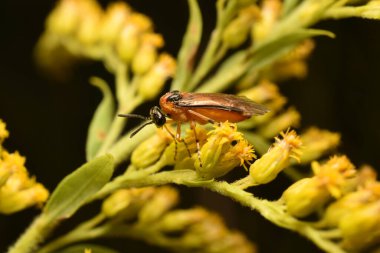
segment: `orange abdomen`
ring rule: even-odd
[[[196,112],[200,114],[217,122],[224,122],[228,120],[230,122],[234,123],[242,121],[248,119],[249,117],[243,115],[237,112],[217,109],[207,108],[191,108],[191,110]],[[187,112],[187,117],[190,119],[195,121],[201,124],[204,124],[208,122],[205,120],[192,114],[188,113]]]

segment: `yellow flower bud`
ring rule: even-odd
[[[206,218],[209,214],[204,208],[199,207],[195,208],[182,210],[175,210],[168,213],[164,215],[161,219],[156,222],[158,222],[157,226],[159,227],[161,231],[169,232],[173,232],[183,230],[187,228],[188,226],[200,221]]]
[[[158,60],[149,71],[144,75],[141,78],[138,85],[138,93],[143,99],[147,100],[151,100],[155,98],[161,91],[167,79],[173,75],[175,71],[175,61],[172,57],[167,54],[162,53]]]
[[[105,200],[104,201],[102,205],[102,213],[106,215],[107,217],[111,217],[115,216],[127,208],[130,204],[132,200],[132,193],[130,190],[124,189],[120,189],[122,190],[118,190],[111,195]]]
[[[253,41],[257,42],[262,40],[269,34],[273,27],[276,23],[281,13],[282,6],[282,2],[279,0],[265,0],[267,1],[263,1],[261,9],[261,16],[259,22],[255,23],[252,30],[252,37]]]
[[[352,179],[355,179],[356,175],[356,171],[354,166],[349,160],[346,156],[334,156],[325,163],[321,165],[316,161],[312,163],[312,169],[316,177],[318,177],[320,181],[324,183],[325,186],[333,197],[339,198],[348,191],[352,191]]]
[[[9,137],[9,133],[6,128],[6,123],[4,122],[0,119],[0,146],[3,141],[4,140]]]
[[[289,165],[291,159],[299,160],[300,154],[300,148],[302,144],[301,139],[295,134],[297,133],[293,130],[285,133],[281,133],[282,139],[276,136],[274,145],[259,159],[254,162],[250,167],[250,174],[253,181],[258,184],[265,184],[270,182],[277,177],[278,174]]]
[[[301,163],[305,164],[317,159],[323,155],[328,151],[335,148],[339,145],[340,141],[340,134],[331,132],[326,130],[321,130],[317,128],[313,127],[301,135],[301,139],[304,146],[303,151],[301,158]]]
[[[96,5],[91,9],[86,12],[82,18],[78,28],[77,35],[79,42],[88,45],[92,44],[98,41],[99,37],[99,26],[101,22],[102,14],[103,14],[99,6]]]
[[[320,180],[315,177],[310,178],[304,178],[298,181],[293,184],[286,190],[284,192],[282,196],[282,200],[284,201],[287,208],[287,212],[293,216],[301,218],[309,215],[324,206],[331,198],[331,196],[329,192]]]
[[[80,1],[76,0],[61,0],[57,6],[51,13],[47,19],[46,24],[46,29],[51,32],[55,34],[63,35],[67,35],[73,33],[77,28],[79,21],[81,17],[81,10]]]
[[[137,218],[136,217],[141,208],[155,193],[156,189],[152,187],[145,187],[147,188],[129,189],[124,189],[118,190],[112,194],[106,199],[103,201],[102,208],[102,213],[106,215],[107,217],[111,218],[117,216],[118,218],[129,219]]]
[[[125,26],[124,26],[118,38],[115,46],[119,57],[123,60],[127,62],[129,62],[133,57],[138,48],[140,41],[138,34],[138,30],[135,26],[131,25],[127,25]]]
[[[280,132],[290,127],[294,127],[298,126],[300,121],[301,117],[299,113],[295,108],[291,107],[286,111],[274,118],[269,122],[266,124],[260,127],[259,132],[259,134],[267,138],[270,138],[276,135]]]
[[[322,227],[337,227],[340,222],[344,219],[346,215],[372,202],[380,200],[380,183],[376,182],[368,184],[362,188],[355,192],[351,192],[339,199],[335,202],[328,206],[321,221]]]
[[[140,45],[141,41],[141,34],[150,31],[152,28],[152,24],[149,18],[144,15],[137,13],[132,13],[123,27],[118,38],[116,42],[116,50],[120,58],[126,62],[130,62],[136,53]]]
[[[379,213],[380,209],[380,199],[379,201],[365,205],[360,208],[349,213],[345,215],[345,218],[341,220],[339,224],[339,228],[341,232],[343,238],[342,245],[346,250],[357,252],[362,251],[366,249],[379,241],[380,237],[380,217]]]
[[[157,133],[159,134],[154,135],[141,143],[133,152],[131,156],[131,162],[137,169],[145,168],[153,164],[158,161],[162,154],[165,149],[172,140],[172,138],[161,131]]]
[[[223,32],[222,38],[223,42],[229,48],[235,48],[241,45],[248,37],[251,26],[254,21],[259,15],[259,8],[255,5],[251,5],[251,6],[244,8],[240,10],[237,17],[229,23]]]
[[[138,219],[140,223],[150,223],[155,222],[171,208],[178,203],[179,195],[177,191],[173,188],[168,186],[164,186],[156,189],[155,193],[151,199],[144,204],[141,210],[138,215]]]
[[[277,111],[281,108],[283,107],[287,100],[285,97],[280,94],[278,86],[271,82],[267,80],[263,80],[257,85],[249,89],[244,91],[239,94],[247,97],[252,100],[257,102],[258,103],[263,104],[268,107],[271,111]]]
[[[0,189],[0,212],[6,214],[10,214],[21,210],[36,204],[40,204],[46,201],[50,193],[45,189],[43,185],[33,182],[31,185],[24,189],[20,189],[16,192],[12,192],[4,186]]]
[[[126,3],[122,2],[116,2],[109,5],[101,22],[100,33],[100,39],[106,43],[111,43],[115,41],[126,21],[131,13],[131,9]]]
[[[206,143],[201,147],[200,154],[200,161],[196,158],[195,166],[197,173],[202,177],[208,179],[219,177],[224,175],[237,166],[245,165],[245,163],[251,161],[254,157],[253,149],[243,137],[242,133],[238,132],[236,124],[226,122],[219,125],[221,126],[216,125],[214,130],[209,132],[209,136]]]
[[[152,67],[156,60],[157,56],[157,49],[163,46],[164,41],[163,40],[162,36],[158,34],[148,33],[143,35],[141,39],[141,43],[140,47],[137,51],[133,58],[132,63],[132,71],[136,74],[137,74],[141,75],[145,73]]]

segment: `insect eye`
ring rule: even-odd
[[[178,101],[183,98],[182,97],[182,96],[179,91],[173,91],[170,93],[172,93],[169,97],[168,95],[167,101],[172,102]]]

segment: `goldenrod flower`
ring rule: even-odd
[[[341,245],[347,250],[355,252],[363,251],[376,243],[380,240],[380,217],[379,213],[380,207],[380,200],[363,206],[349,213],[344,216],[345,218],[341,220],[338,226],[341,232],[343,240]]]
[[[281,13],[282,7],[282,2],[279,0],[264,0],[266,1],[262,1],[261,12],[260,18],[258,22],[255,23],[251,32],[252,40],[256,42],[258,42],[264,39],[271,32],[272,28],[276,23]]]
[[[163,47],[164,41],[161,35],[153,33],[147,33],[142,35],[141,41],[140,45],[135,54],[132,60],[132,70],[135,74],[140,75],[145,74],[152,67],[155,62],[157,58],[157,49]]]
[[[298,137],[296,133],[293,129],[292,131],[282,132],[281,135],[282,139],[276,136],[274,145],[260,158],[253,163],[250,167],[250,174],[253,181],[257,184],[264,184],[268,183],[277,177],[280,172],[287,167],[292,159],[299,161],[301,153],[300,150],[302,143],[299,136]]]
[[[136,53],[141,43],[141,36],[145,33],[151,31],[152,27],[152,23],[150,19],[146,16],[142,14],[133,12],[128,18],[125,23],[121,30],[116,42],[115,46],[119,57],[126,62],[130,62]]]
[[[47,19],[46,24],[46,29],[53,33],[53,34],[66,35],[72,34],[77,28],[81,15],[81,0],[63,0],[58,3],[57,7],[53,10]]]
[[[317,162],[312,162],[312,168],[315,175],[325,186],[333,197],[338,198],[345,192],[347,184],[349,186],[351,182],[349,180],[355,177],[357,172],[353,164],[349,160],[346,156],[335,156],[331,158],[325,164],[321,165]]]
[[[162,53],[154,64],[147,73],[144,74],[140,79],[138,85],[138,94],[146,100],[150,100],[154,98],[159,94],[165,83],[167,79],[174,75],[176,66],[175,60],[168,54]]]
[[[295,48],[275,62],[266,72],[265,75],[272,80],[278,81],[282,81],[291,78],[304,78],[307,74],[308,69],[308,65],[306,61],[307,57],[310,55],[314,48],[314,43],[312,39],[307,39],[297,45]]]
[[[346,190],[346,185],[351,183],[349,180],[355,176],[356,172],[353,165],[351,163],[344,155],[340,157],[334,157],[322,165],[316,162],[312,162],[312,168],[315,175],[314,177],[301,179],[290,186],[282,195],[282,199],[285,203],[288,212],[295,217],[304,217],[318,210],[334,197],[339,198]]]
[[[159,160],[166,147],[168,146],[172,139],[169,135],[164,133],[163,130],[159,129],[157,134],[147,139],[140,144],[133,152],[131,156],[131,164],[138,168],[145,168],[151,165]]]
[[[124,2],[116,2],[110,4],[106,10],[106,11],[101,22],[100,31],[99,29],[100,36],[99,34],[101,40],[106,43],[111,43],[115,42],[117,37],[119,34],[132,11],[130,7]]]
[[[251,5],[240,10],[236,18],[231,21],[227,26],[223,32],[222,39],[223,43],[229,48],[235,48],[241,45],[247,39],[252,25],[255,20],[259,17],[260,13],[259,8],[255,5]]]
[[[5,139],[9,137],[9,132],[7,131],[5,122],[3,122],[0,118],[0,146],[1,144]]]
[[[284,192],[281,198],[285,203],[288,213],[295,217],[304,217],[322,208],[331,198],[330,193],[319,179],[315,177],[305,178],[299,180],[293,184],[287,189]]]
[[[243,91],[239,94],[247,97],[252,100],[257,102],[258,103],[263,104],[269,108],[271,112],[273,111],[277,111],[283,107],[287,100],[286,97],[282,96],[280,93],[278,86],[271,82],[267,80],[262,80],[259,84],[247,90]]]
[[[174,232],[182,230],[187,228],[187,227],[208,217],[209,213],[204,208],[198,207],[197,208],[176,210],[166,213],[162,218],[158,220],[156,226],[160,228],[161,231],[170,232]]]
[[[359,188],[357,191],[349,193],[336,201],[329,205],[324,214],[321,224],[324,227],[337,227],[343,219],[346,219],[345,216],[358,209],[373,202],[380,200],[380,182],[368,182],[367,184]]]
[[[312,127],[305,132],[301,135],[301,139],[304,146],[303,151],[301,158],[301,163],[305,164],[318,158],[325,154],[328,151],[335,148],[339,145],[340,141],[340,134],[332,132],[326,130],[322,130],[315,127]]]
[[[244,139],[242,133],[238,132],[236,124],[232,124],[228,122],[224,122],[220,126],[216,125],[214,130],[210,131],[206,143],[201,147],[200,154],[200,162],[198,158],[195,163],[195,167],[197,172],[201,177],[209,179],[222,176],[224,175],[237,166],[245,166],[245,164],[250,162],[255,156],[253,151],[253,147]]]
[[[179,196],[178,191],[171,187],[167,186],[156,188],[154,195],[150,199],[150,200],[145,202],[140,211],[138,215],[138,219],[140,223],[150,223],[155,222],[161,218],[167,211],[177,204],[179,200]]]
[[[102,208],[102,213],[108,217],[111,218],[116,216],[121,217],[125,219],[131,219],[136,217],[142,206],[146,202],[153,196],[156,190],[152,187],[145,187],[147,188],[131,189],[122,189],[118,190],[112,194],[106,199],[103,201]]]
[[[28,173],[24,165],[26,159],[17,153],[9,153],[5,150],[1,152],[0,161],[0,182],[1,180],[0,189],[0,212],[7,214],[13,213],[34,205],[39,205],[46,201],[49,194],[47,190],[40,184],[36,182],[34,178],[29,178]]]
[[[260,127],[259,131],[260,135],[261,135],[267,138],[271,138],[276,135],[280,132],[290,127],[294,127],[298,126],[301,119],[300,113],[295,109],[296,108],[291,107],[284,112],[273,118],[266,124]]]
[[[81,19],[78,26],[78,30],[76,35],[78,39],[79,42],[85,45],[90,45],[96,43],[99,39],[99,27],[101,24],[102,18],[104,14],[103,11],[99,5],[94,1],[92,5],[87,8],[87,10],[84,8],[81,9],[82,12]]]

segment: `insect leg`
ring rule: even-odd
[[[181,139],[181,123],[179,122],[178,121],[177,126],[176,138],[178,142],[183,142],[183,144],[184,144],[189,156],[190,157],[191,157],[191,153],[185,140],[183,139]]]
[[[209,123],[214,124],[216,123],[216,121],[210,118],[192,110],[188,110],[188,113],[193,114],[191,115],[196,116],[200,118]],[[220,125],[220,122],[217,123]]]
[[[170,134],[174,141],[175,148],[174,161],[176,161],[177,149],[177,137],[176,139],[177,132],[175,136],[165,124],[164,127],[169,134]],[[178,127],[178,124],[177,125]]]
[[[200,146],[199,140],[197,136],[196,129],[196,125],[195,121],[191,121],[190,124],[191,129],[193,130],[196,143],[197,150],[197,154],[200,166],[201,169],[203,167],[201,159]]]

